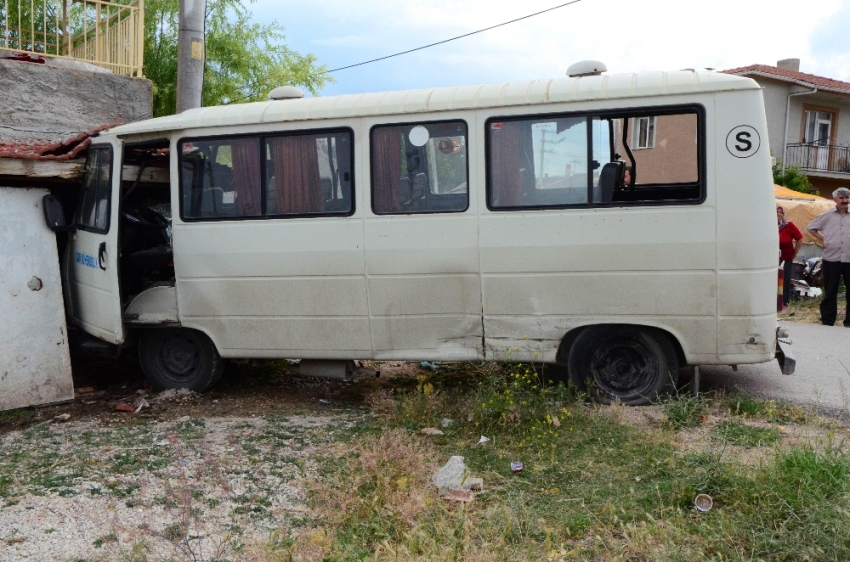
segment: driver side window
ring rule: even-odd
[[[109,231],[110,222],[109,220],[111,197],[112,159],[112,146],[90,147],[89,149],[79,206],[75,223],[79,228],[100,233],[105,233]]]

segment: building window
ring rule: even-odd
[[[826,145],[830,144],[832,123],[832,114],[829,112],[814,110],[807,110],[805,113],[804,135],[803,142],[807,144]]]
[[[655,145],[656,116],[647,116],[634,119],[634,130],[633,147],[638,149],[653,148]]]

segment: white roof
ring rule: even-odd
[[[731,90],[758,89],[758,84],[752,79],[715,72],[674,71],[670,72],[649,72],[514,82],[499,84],[464,86],[280,100],[199,108],[185,111],[181,114],[136,122],[114,128],[109,133],[121,136],[133,134],[210,127],[356,117],[375,115],[403,114],[549,103],[642,97]]]

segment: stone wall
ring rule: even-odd
[[[50,141],[61,141],[95,127],[120,120],[126,123],[151,117],[152,99],[152,85],[147,79],[122,76],[109,73],[65,68],[49,65],[0,59],[0,139],[13,141],[39,139]]]

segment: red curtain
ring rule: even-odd
[[[377,213],[395,213],[400,212],[399,195],[401,180],[401,160],[402,156],[401,133],[397,127],[385,127],[376,129],[372,132],[372,170],[373,210]]]
[[[521,205],[522,183],[520,173],[520,145],[523,122],[490,123],[490,176],[491,184],[490,205],[494,207],[514,207]]]
[[[233,184],[236,195],[235,203],[239,211],[239,216],[258,216],[261,212],[260,196],[261,188],[259,139],[252,139],[234,139],[231,143],[231,150],[233,169]]]
[[[284,214],[322,213],[324,208],[319,170],[317,145],[315,136],[300,135],[275,138],[268,141],[273,162],[277,197],[277,213]]]

